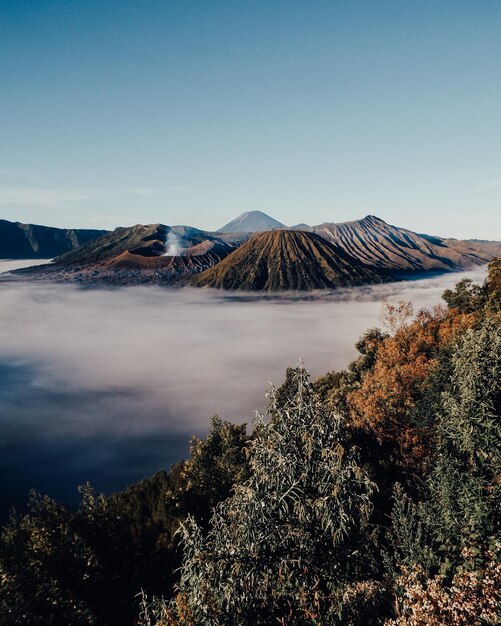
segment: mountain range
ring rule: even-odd
[[[92,284],[188,284],[235,290],[266,291],[328,289],[404,278],[431,271],[457,271],[484,264],[501,255],[501,242],[464,241],[421,234],[391,225],[372,215],[353,221],[341,223],[325,223],[315,226],[302,224],[289,228],[258,210],[243,214],[217,231],[210,232],[187,226],[141,225],[105,232],[55,258],[51,264],[16,271],[17,278],[44,279]]]
[[[109,232],[105,230],[75,229],[67,229],[15,222],[0,219],[0,259],[47,259],[59,256]]]

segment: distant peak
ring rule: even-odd
[[[243,213],[217,231],[222,233],[231,232],[261,232],[271,230],[278,228],[288,228],[285,225],[259,210],[254,210]]]
[[[253,211],[248,211],[243,213],[238,217],[236,219],[244,218],[252,216],[262,216],[268,219],[274,219],[262,211],[258,210],[251,210]]]
[[[382,219],[374,215],[370,214],[364,217],[361,221],[367,223],[386,223]]]

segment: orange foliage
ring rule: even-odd
[[[387,305],[383,314],[384,322],[394,334],[384,339],[379,347],[375,364],[363,377],[360,386],[347,394],[346,400],[350,411],[350,419],[353,426],[373,433],[379,441],[396,441],[402,459],[412,464],[422,458],[426,452],[422,433],[418,433],[409,420],[409,414],[416,402],[422,396],[425,381],[432,368],[436,366],[438,349],[447,345],[458,335],[473,324],[475,316],[437,306],[432,310],[421,310],[415,316],[410,303],[401,303],[397,306]]]

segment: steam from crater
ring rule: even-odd
[[[182,252],[182,243],[181,239],[178,235],[171,231],[167,234],[167,239],[165,245],[166,250],[163,256],[170,256],[168,257],[180,256]]]

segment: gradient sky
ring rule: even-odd
[[[107,228],[138,223],[188,224],[215,229],[242,212],[259,208],[287,224],[356,219],[370,213],[417,231],[456,237],[501,238],[501,1],[493,0],[296,1],[64,0],[0,0],[0,218],[52,225]]]

